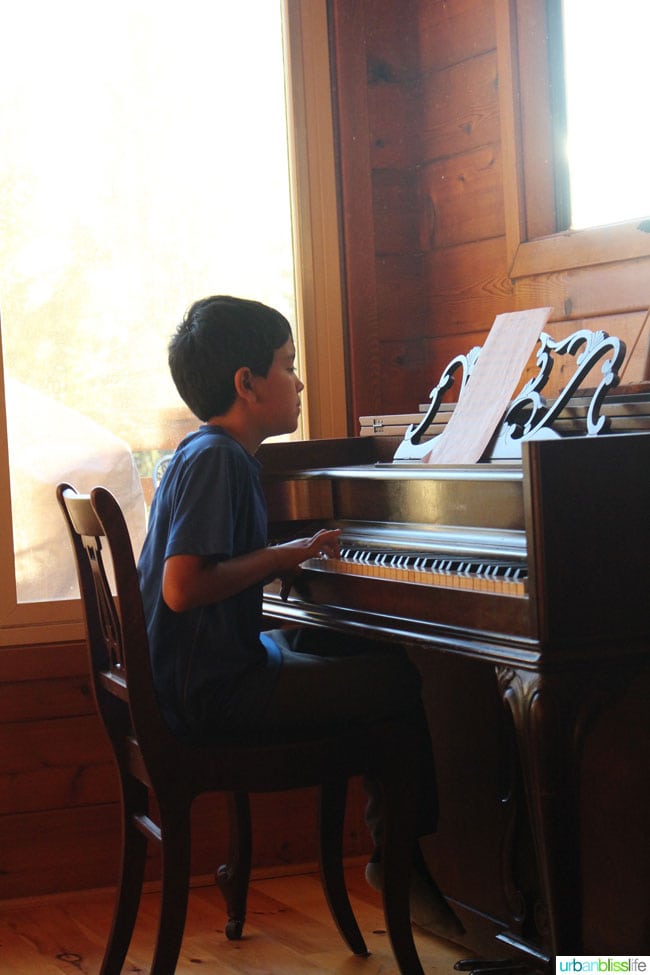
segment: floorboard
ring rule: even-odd
[[[353,907],[371,955],[365,959],[351,955],[330,918],[317,873],[255,878],[251,884],[247,919],[242,942],[229,942],[224,935],[225,916],[221,897],[213,885],[194,886],[190,894],[187,923],[176,975],[365,975],[395,975],[396,969],[384,925],[379,896],[364,883],[362,864],[353,863],[346,868],[346,878]],[[112,913],[113,891],[103,890],[0,903],[0,975],[95,975],[100,969],[104,944]],[[157,923],[158,893],[148,890],[143,896],[132,944],[123,971],[125,975],[146,975],[149,970]],[[454,962],[466,955],[466,950],[414,928],[416,942],[424,970],[428,973],[452,973]]]

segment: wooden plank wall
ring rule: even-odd
[[[79,644],[1,649],[0,688],[0,899],[112,885],[118,880],[120,827],[119,786],[108,743],[96,713],[87,674],[85,646]],[[255,867],[316,862],[316,798],[312,789],[252,798]],[[192,871],[198,875],[212,875],[227,856],[227,823],[222,796],[199,797],[193,810]],[[363,821],[363,790],[356,780],[351,786],[345,835],[346,853],[353,855],[368,851],[369,841]],[[150,846],[147,879],[159,878],[160,862],[156,847]]]
[[[497,313],[549,304],[553,309],[551,332],[563,334],[581,327],[602,328],[625,339],[629,351],[623,381],[634,382],[646,376],[649,344],[650,269],[647,258],[602,264],[595,253],[592,264],[569,271],[528,275],[514,282],[510,278],[506,231],[496,6],[483,0],[410,0],[400,5],[388,0],[331,0],[336,105],[338,114],[343,235],[351,374],[350,431],[356,433],[358,415],[410,412],[425,398],[449,359],[483,341]]]
[[[424,286],[419,224],[419,206],[414,144],[421,123],[418,70],[417,0],[406,0],[400,6],[376,0],[343,0],[331,4],[334,88],[340,157],[343,244],[351,382],[348,404],[350,432],[358,432],[356,418],[385,406],[384,412],[396,412],[414,390],[427,386],[423,373],[423,339],[430,316],[428,289]]]
[[[423,107],[423,126],[419,148],[419,184],[421,205],[421,239],[424,253],[425,285],[430,295],[431,317],[425,339],[427,372],[433,386],[446,363],[459,352],[465,352],[481,342],[497,314],[513,310],[513,288],[507,274],[496,37],[493,5],[474,0],[454,0],[450,3],[420,3],[419,53]]]

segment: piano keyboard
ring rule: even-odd
[[[482,558],[439,556],[431,553],[405,552],[342,546],[339,558],[325,558],[311,559],[304,563],[304,567],[321,570],[424,585],[449,587],[514,596],[523,596],[527,594],[527,567],[520,562],[495,558]]]

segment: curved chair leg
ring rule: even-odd
[[[324,783],[320,788],[319,803],[320,868],[323,886],[328,904],[335,922],[343,938],[354,954],[361,956],[369,956],[368,950],[351,907],[344,878],[342,859],[342,848],[343,826],[347,788],[347,780]]]
[[[229,940],[241,940],[246,914],[246,906],[252,859],[252,835],[249,797],[247,793],[229,793],[227,798],[229,821],[229,846],[228,863],[219,867],[215,880],[225,899],[228,916],[225,932]]]
[[[136,811],[147,810],[147,789],[139,783],[121,781],[122,797],[122,845],[120,878],[113,915],[111,931],[101,967],[101,975],[118,975],[122,970],[131,939],[136,920],[144,877],[147,846],[147,838],[135,825],[133,817]]]
[[[186,920],[190,875],[190,824],[189,807],[171,812],[161,809],[162,889],[158,933],[150,975],[171,975],[175,972]]]
[[[385,824],[384,845],[382,853],[384,873],[383,900],[386,924],[394,955],[401,975],[424,975],[413,938],[410,917],[409,898],[410,878],[416,835],[416,796],[409,790],[408,782],[413,782],[415,778],[401,778],[403,768],[383,778],[385,805]],[[412,756],[403,751],[404,766]]]

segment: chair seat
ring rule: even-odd
[[[204,791],[246,791],[252,793],[262,793],[320,785],[325,780],[350,777],[372,772],[387,747],[394,749],[400,737],[401,721],[383,721],[367,728],[343,730],[326,736],[265,743],[251,741],[208,744],[191,744],[175,741],[174,747],[156,760],[145,759],[137,738],[129,736],[129,755],[138,761],[137,770],[157,792],[164,791],[169,780],[169,764],[183,768],[184,789],[197,795]]]

